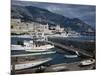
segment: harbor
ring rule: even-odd
[[[12,12],[14,17],[11,17],[11,60],[11,75],[24,74],[40,73],[51,72],[73,71],[86,70],[92,70],[96,69],[96,38],[95,29],[90,26],[79,19],[77,18],[67,18],[62,15],[56,14],[44,9],[28,6],[30,7],[24,6],[20,8],[22,9],[17,8],[15,4],[12,9],[13,9]],[[22,11],[20,15],[23,15],[19,17],[15,17],[16,13]],[[27,15],[27,14],[31,12],[31,14],[29,15]],[[32,14],[32,17],[29,16],[31,16]]]
[[[12,59],[12,64],[15,61],[14,65],[16,65],[17,60],[18,61],[22,62],[20,61],[26,61],[28,60],[29,62],[34,60],[43,59],[47,62],[42,62],[41,60],[41,64],[35,65],[37,66],[32,66],[32,64],[29,68],[28,66],[25,70],[25,66],[23,69],[19,70],[15,70],[15,72],[12,68],[12,74],[14,73],[18,74],[29,73],[38,73],[47,72],[51,72],[66,71],[70,71],[85,70],[95,69],[95,63],[89,65],[83,66],[81,66],[81,61],[86,60],[87,60],[87,57],[89,61],[92,57],[92,59],[96,58],[92,55],[93,56],[88,55],[89,53],[88,51],[88,54],[84,54],[84,52],[82,56],[80,52],[77,54],[75,50],[77,50],[77,48],[70,47],[69,45],[69,47],[59,44],[61,45],[57,44],[59,45],[54,45],[54,41],[52,44],[53,45],[56,47],[51,49],[48,51],[38,52],[22,51],[24,50],[14,51],[12,50],[11,54],[12,53],[11,57]],[[47,61],[45,60],[48,56],[51,60]],[[46,43],[51,44],[51,42],[49,41],[45,41]],[[17,37],[16,37],[16,39],[21,39]],[[11,37],[14,38],[15,40],[15,37]],[[13,42],[13,39],[12,42],[14,43],[16,42]],[[30,39],[28,38],[27,38],[28,40]],[[42,42],[44,42],[43,40]],[[66,56],[67,54],[67,58]]]

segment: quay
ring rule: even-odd
[[[55,65],[45,66],[41,65],[40,67],[36,67],[27,69],[19,70],[16,71],[16,75],[17,74],[29,73],[27,74],[31,73],[38,73],[51,72],[65,71],[72,71],[85,70],[90,70],[95,69],[94,66],[95,68],[95,64],[93,64],[86,66],[80,66],[80,62],[76,62],[72,63],[68,63],[70,64],[66,63],[56,64]]]
[[[85,50],[84,50],[77,48],[72,47],[63,45],[59,43],[54,42],[46,40],[45,42],[49,43],[57,47],[63,48],[61,49],[65,51],[66,51],[66,50],[75,52],[80,53],[84,55],[89,57],[93,57],[93,54],[88,52]]]
[[[80,66],[80,62],[74,62],[76,63],[71,63],[67,64],[69,63],[64,63],[60,64],[52,65],[46,69],[45,68],[45,72],[52,72],[65,71],[72,71],[85,70],[90,70],[94,69],[95,64],[93,64],[86,66]]]

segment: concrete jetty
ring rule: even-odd
[[[57,46],[61,48],[63,48],[64,51],[69,50],[69,51],[78,52],[86,56],[93,57],[93,54],[88,52],[85,50],[84,50],[77,48],[72,47],[63,45],[62,44],[50,41],[44,41],[51,44],[55,46]]]

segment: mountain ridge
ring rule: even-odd
[[[96,30],[92,28],[92,27],[81,20],[77,18],[69,18],[62,15],[51,12],[45,9],[40,8],[32,6],[24,6],[12,5],[11,10],[11,18],[20,18],[25,21],[33,21],[41,23],[48,23],[50,25],[57,25],[58,24],[62,26],[63,27],[68,28],[69,27],[73,30],[79,32],[88,32],[89,28],[91,31],[95,31]]]

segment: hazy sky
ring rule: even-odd
[[[78,18],[84,21],[88,24],[92,26],[96,26],[95,25],[96,20],[95,22],[96,17],[95,19],[96,13],[96,7],[93,5],[88,6],[90,5],[79,5],[67,4],[63,4],[51,3],[47,3],[41,2],[43,3],[39,2],[21,2],[17,1],[19,2],[13,2],[14,5],[14,3],[18,5],[31,6],[29,5],[34,6],[36,6],[37,7],[46,9],[52,12],[60,14],[70,18]],[[12,0],[14,1],[16,0]]]

